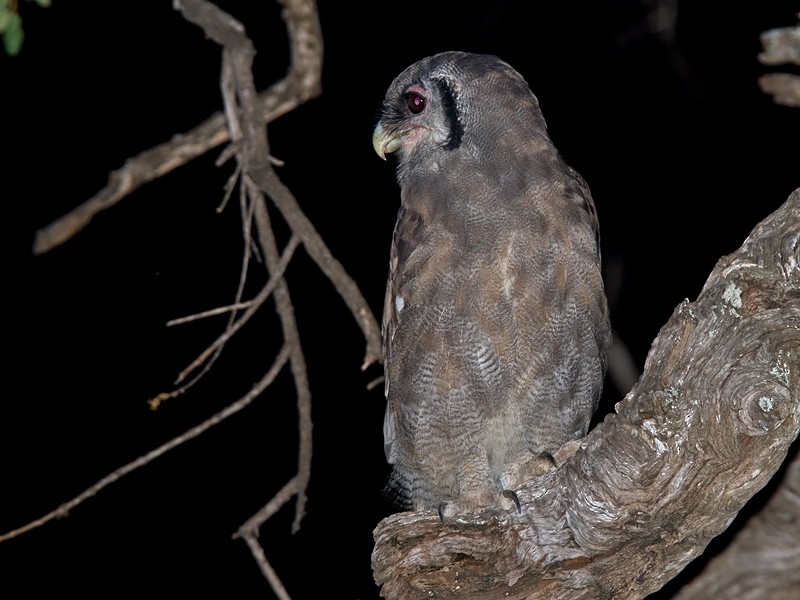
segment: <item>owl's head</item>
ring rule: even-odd
[[[399,171],[438,171],[446,160],[457,155],[460,160],[473,158],[480,160],[489,154],[513,152],[516,145],[537,136],[546,138],[545,125],[537,100],[520,74],[509,65],[495,56],[460,52],[445,52],[422,59],[404,70],[390,85],[384,100],[379,121],[373,133],[373,146],[378,155],[385,159],[386,154],[397,152]]]

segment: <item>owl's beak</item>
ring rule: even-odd
[[[380,122],[374,129],[372,139],[373,147],[375,151],[381,159],[386,160],[386,154],[394,152],[400,148],[402,144],[402,134],[396,130],[392,129],[384,129]]]

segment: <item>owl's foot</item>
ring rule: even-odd
[[[441,523],[444,524],[446,518],[449,519],[469,514],[470,512],[474,512],[482,507],[478,506],[474,506],[460,502],[450,501],[443,501],[438,504],[437,509],[439,517]]]
[[[501,496],[509,499],[513,501],[516,507],[518,513],[522,512],[519,498],[517,494],[514,490],[507,489],[501,491]]]
[[[504,490],[510,490],[517,489],[525,483],[542,475],[557,466],[557,464],[553,456],[547,452],[539,452],[530,454],[526,453],[507,465],[502,476],[498,482],[498,486]]]
[[[445,517],[445,513],[448,505],[453,503],[445,502],[440,502],[437,508],[440,521],[441,524],[444,524]]]
[[[493,491],[485,490],[479,497],[463,498],[459,501],[445,501],[438,503],[437,509],[440,521],[443,525],[446,519],[491,507],[495,507],[504,510],[510,510],[515,507],[518,513],[522,513],[520,499],[514,490],[509,489],[497,490],[496,487]]]
[[[534,462],[535,464],[534,469],[540,475],[545,473],[551,469],[556,467],[557,465],[556,461],[553,455],[548,452],[539,452],[534,455]]]
[[[460,516],[464,516],[479,509],[481,507],[475,507],[458,502],[452,501],[443,501],[438,504],[437,509],[441,524],[444,524],[445,519],[451,519]]]
[[[560,465],[564,463],[580,450],[585,444],[585,438],[578,438],[580,439],[573,440],[566,443],[554,453],[552,457],[557,465]]]

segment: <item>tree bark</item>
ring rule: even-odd
[[[681,303],[655,339],[639,382],[609,416],[583,439],[564,447],[556,458],[558,467],[516,490],[523,509],[519,514],[492,509],[440,523],[437,514],[399,513],[381,521],[374,533],[373,572],[384,598],[525,598],[529,599],[640,598],[659,589],[702,552],[711,539],[726,529],[748,500],[769,481],[781,465],[800,428],[800,188],[780,208],[757,226],[738,251],[719,260],[696,301]]]
[[[797,600],[800,596],[800,454],[797,454],[789,466],[779,487],[761,511],[747,522],[723,553],[713,559],[701,574],[680,590],[673,600]]]

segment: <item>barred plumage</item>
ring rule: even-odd
[[[417,62],[397,77],[388,90],[372,142],[379,155],[397,152],[401,203],[392,246],[383,322],[387,403],[384,431],[387,460],[394,466],[391,486],[408,507],[427,510],[448,503],[466,511],[500,502],[504,491],[522,484],[528,462],[586,433],[602,388],[611,330],[601,276],[597,219],[589,189],[580,176],[564,162],[548,137],[538,102],[521,75],[494,56],[448,51]]]

